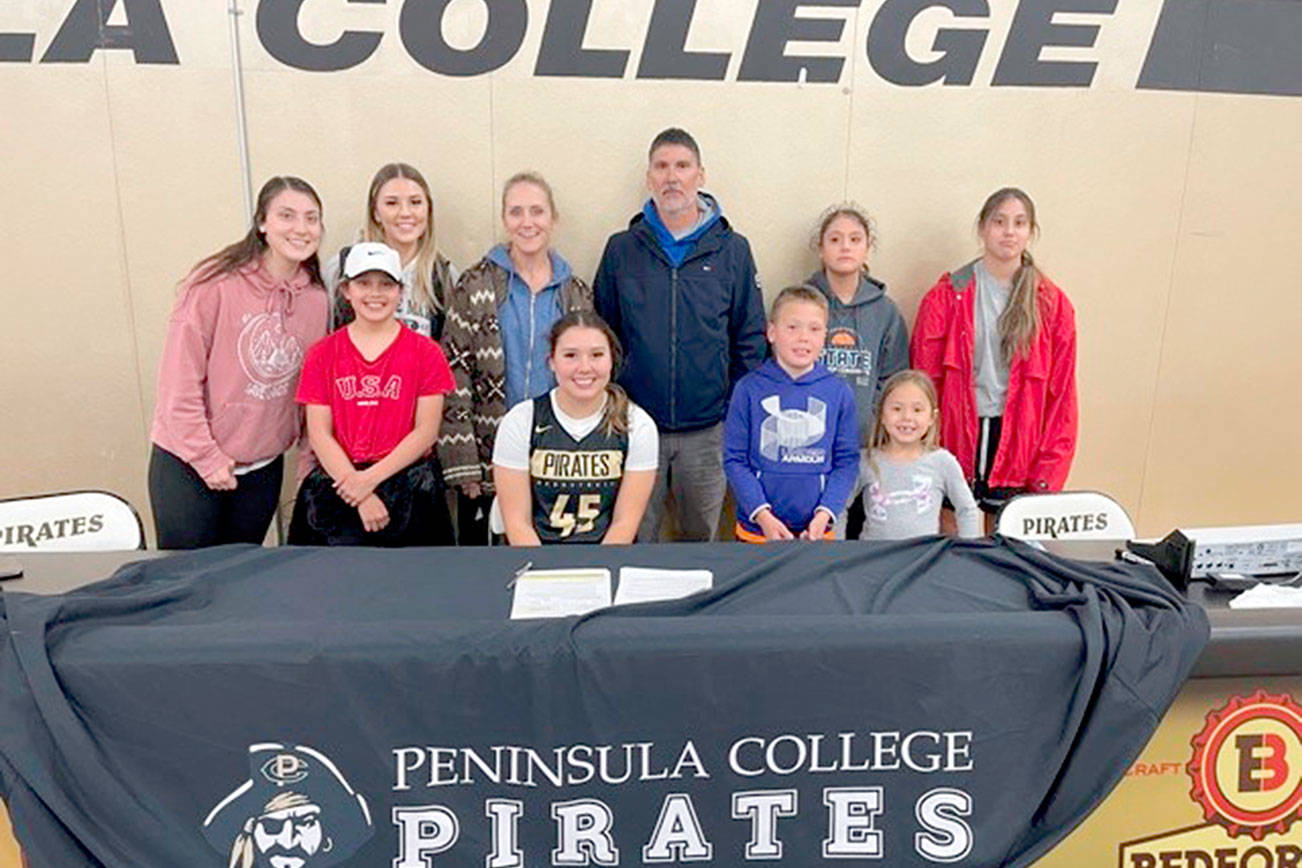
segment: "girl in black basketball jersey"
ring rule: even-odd
[[[621,356],[620,344],[605,321],[590,311],[573,311],[558,320],[550,332],[551,364],[558,386],[538,398],[517,403],[503,418],[497,433],[493,455],[494,482],[509,544],[518,546],[567,542],[632,543],[653,487],[658,461],[658,435],[653,420],[611,380]]]

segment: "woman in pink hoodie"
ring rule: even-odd
[[[181,285],[172,313],[159,369],[157,398],[151,432],[152,450],[148,480],[159,549],[184,549],[238,542],[261,543],[278,501],[283,471],[283,453],[299,436],[300,422],[294,394],[306,349],[326,334],[328,302],[321,278],[317,252],[323,231],[320,197],[304,180],[288,176],[271,178],[260,191],[253,225],[243,238],[199,262]]]

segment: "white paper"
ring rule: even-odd
[[[517,576],[510,619],[518,619],[560,617],[583,614],[611,605],[611,573],[606,568],[578,568],[574,569],[530,570]]]
[[[1278,608],[1302,607],[1302,587],[1290,587],[1261,583],[1247,590],[1230,600],[1229,607],[1236,609]]]
[[[699,569],[690,570],[629,567],[620,568],[619,582],[614,601],[616,605],[676,599],[711,588],[714,574],[709,570]]]

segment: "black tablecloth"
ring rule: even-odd
[[[3,594],[4,643],[0,648],[0,770],[17,835],[34,866],[216,866],[277,851],[286,865],[455,866],[570,864],[639,864],[678,860],[737,866],[750,859],[797,866],[878,856],[877,864],[1027,865],[1061,838],[1104,797],[1148,739],[1207,640],[1207,619],[1150,570],[1128,565],[1071,562],[1008,541],[955,541],[936,538],[892,544],[677,545],[471,550],[351,550],[222,548],[129,565],[106,581],[55,597]],[[715,571],[714,589],[684,600],[607,609],[579,618],[511,623],[509,579],[526,560],[536,568],[579,565],[701,567]]]

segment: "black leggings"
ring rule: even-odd
[[[979,419],[977,451],[975,459],[975,477],[972,489],[979,506],[983,511],[991,515],[996,515],[1006,502],[1014,496],[1022,492],[1021,487],[991,487],[987,482],[998,451],[1002,433],[1002,417],[985,417]]]
[[[168,451],[153,445],[148,470],[148,486],[159,549],[192,549],[231,543],[262,544],[278,502],[283,473],[283,456],[279,456],[265,467],[237,476],[237,488],[229,491],[217,491],[209,488],[193,467]]]

